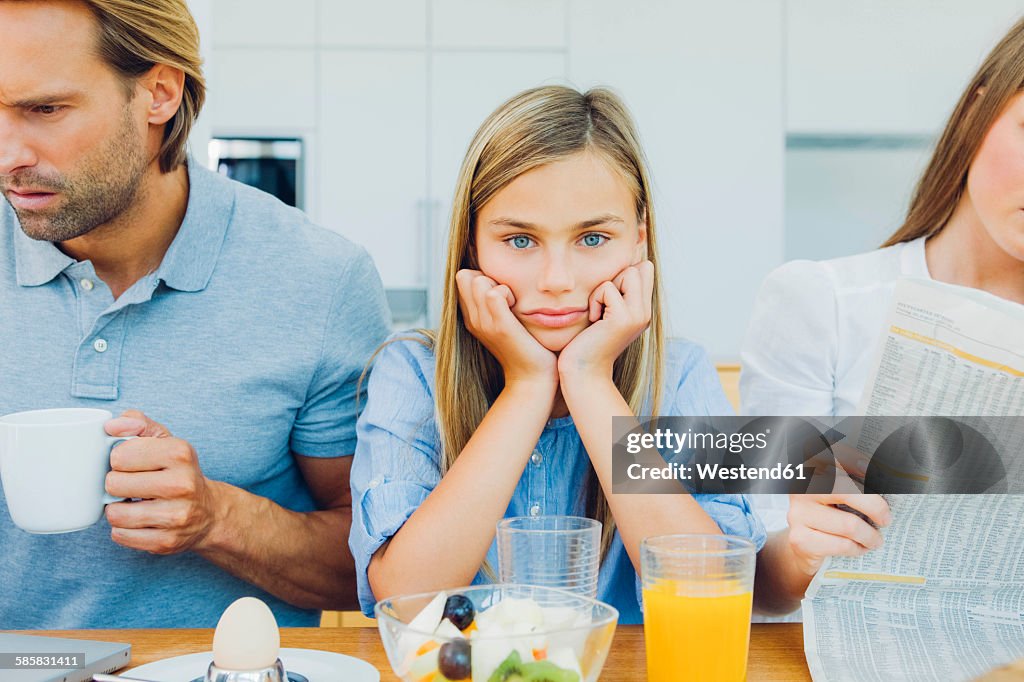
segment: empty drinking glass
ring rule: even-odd
[[[497,547],[500,582],[559,588],[590,598],[596,597],[599,567],[602,523],[594,519],[570,516],[530,516],[505,518],[497,523]]]

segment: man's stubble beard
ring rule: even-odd
[[[15,210],[23,231],[33,239],[52,242],[63,242],[86,234],[124,214],[141,198],[142,182],[148,165],[143,144],[131,118],[131,107],[126,103],[121,126],[115,135],[94,155],[86,159],[73,177],[49,178],[35,175],[30,172],[13,176],[18,180],[14,184],[59,192],[59,205],[53,209],[41,211]]]

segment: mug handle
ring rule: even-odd
[[[105,505],[123,502],[131,498],[115,497],[109,494],[104,489],[102,503]],[[139,436],[117,437],[109,436],[107,437],[109,449],[113,449],[117,445],[122,442],[136,438]]]

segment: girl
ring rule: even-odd
[[[916,189],[906,220],[879,251],[822,262],[792,262],[771,273],[761,289],[742,354],[741,390],[744,414],[853,415],[871,369],[871,349],[878,346],[892,289],[900,276],[930,277],[943,282],[976,288],[1024,304],[1024,20],[1018,22],[992,51],[963,94]],[[771,523],[770,513],[781,515],[778,502],[759,498],[755,504],[777,507],[765,517],[770,529],[780,528],[759,556],[755,598],[760,609],[781,613],[796,608],[814,573],[829,555],[858,555],[882,545],[882,536],[870,523],[832,506],[841,502],[857,509],[883,527],[891,520],[887,503],[877,495],[826,496],[796,495],[790,498],[788,525]]]
[[[453,204],[442,318],[437,332],[397,339],[382,348],[369,380],[367,405],[357,425],[359,439],[352,471],[353,519],[350,544],[355,558],[360,601],[368,614],[377,599],[486,581],[496,560],[495,523],[505,516],[569,514],[594,516],[604,523],[598,597],[620,609],[620,622],[641,622],[636,569],[643,537],[673,533],[732,533],[763,542],[763,531],[742,496],[612,495],[612,415],[726,415],[729,407],[714,371],[700,348],[686,342],[664,343],[650,184],[634,125],[620,100],[600,88],[583,94],[566,87],[545,87],[523,92],[497,109],[478,130],[462,166]]]

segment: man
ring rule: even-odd
[[[110,435],[141,435],[114,448],[106,488],[111,495],[136,500],[107,506],[105,520],[82,532],[34,536],[14,527],[3,502],[0,509],[0,628],[140,627],[213,626],[224,608],[240,595],[253,594],[267,600],[282,625],[316,625],[320,609],[354,605],[355,583],[347,539],[351,516],[348,474],[361,372],[388,328],[381,284],[367,253],[339,236],[310,224],[303,214],[262,193],[203,169],[185,157],[185,140],[204,99],[196,27],[183,0],[0,0],[0,187],[6,199],[0,211],[0,413],[59,406],[101,407],[123,415],[107,423]]]

